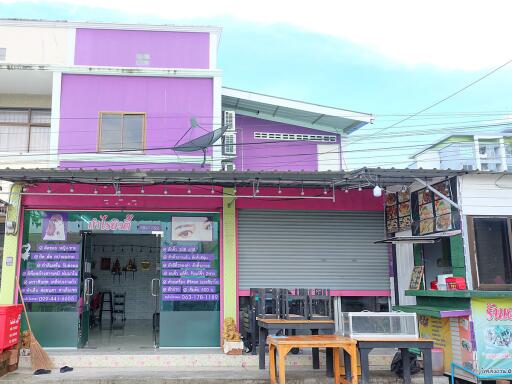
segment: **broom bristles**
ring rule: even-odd
[[[50,370],[54,367],[51,359],[45,350],[41,346],[34,336],[31,333],[30,346],[30,352],[32,367],[34,370],[41,369],[45,369]]]

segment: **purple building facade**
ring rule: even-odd
[[[54,76],[52,100],[52,132],[49,144],[57,148],[52,164],[60,168],[193,169],[266,171],[273,170],[338,171],[346,166],[341,147],[349,133],[369,122],[370,115],[222,87],[222,73],[217,67],[217,52],[220,29],[182,30],[162,27],[132,29],[120,28],[76,28],[72,39],[74,46],[69,54],[73,62],[67,69]],[[180,151],[175,148],[224,126],[230,126],[222,137],[202,151]]]

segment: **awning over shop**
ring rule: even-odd
[[[8,169],[0,169],[0,179],[12,182],[33,183],[41,182],[52,183],[70,183],[68,182],[98,184],[115,182],[122,184],[180,184],[184,185],[203,184],[210,184],[220,186],[257,186],[318,188],[319,187],[348,189],[373,188],[377,185],[383,188],[394,185],[412,183],[418,178],[425,180],[452,177],[461,172],[446,170],[361,168],[353,171],[327,172],[268,171],[264,172],[244,171],[201,171],[138,169],[134,170],[94,169]]]
[[[374,242],[377,243],[388,243],[392,244],[403,243],[408,243],[425,244],[434,243],[441,240],[442,238],[454,236],[459,234],[462,232],[459,230],[455,230],[453,231],[449,231],[419,236],[398,236],[385,239]]]

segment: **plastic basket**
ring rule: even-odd
[[[0,305],[0,351],[6,350],[14,346],[18,343],[20,334],[21,318],[22,305],[17,304],[15,305]]]

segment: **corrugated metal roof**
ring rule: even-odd
[[[371,114],[331,107],[289,99],[224,87],[222,90],[222,105],[224,110],[233,110],[238,114],[248,116],[284,123],[294,124],[302,127],[343,134],[349,134],[370,122],[374,119]]]
[[[7,169],[0,169],[0,180],[31,183],[42,182],[67,183],[71,181],[79,183],[89,183],[93,184],[117,182],[127,184],[210,184],[225,186],[231,186],[235,184],[239,186],[257,183],[262,186],[302,186],[307,187],[330,186],[356,188],[360,186],[364,188],[376,185],[384,186],[413,183],[416,177],[427,180],[436,178],[451,177],[459,174],[478,173],[490,174],[492,172],[426,169],[364,168],[352,171],[326,172],[267,171],[263,172],[239,171],[210,171],[206,170],[194,171],[145,170],[79,169]]]

